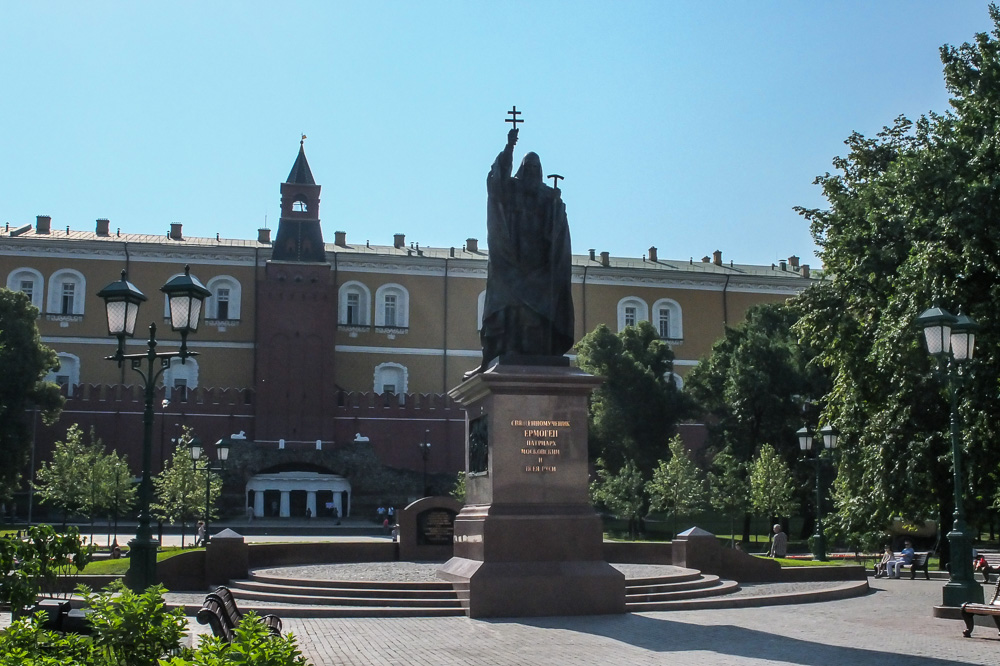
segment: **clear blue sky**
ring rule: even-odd
[[[824,203],[812,178],[827,171],[851,131],[872,135],[896,116],[947,110],[938,49],[943,43],[960,44],[991,28],[985,1],[721,2],[623,0],[612,2],[5,2],[0,7],[0,224],[26,225],[38,214],[52,214],[54,228],[92,229],[99,216],[128,233],[165,233],[171,222],[183,222],[186,235],[255,238],[258,226],[276,226],[280,185],[292,165],[302,132],[313,173],[323,187],[321,213],[325,237],[344,229],[350,242],[389,244],[395,232],[426,246],[460,246],[468,236],[485,240],[485,173],[506,139],[505,112],[514,104],[524,113],[516,159],[529,149],[539,153],[545,173],[561,173],[575,251],[639,257],[653,244],[664,258],[699,258],[717,249],[738,263],[768,263],[795,253],[816,265],[808,227],[791,207]]]

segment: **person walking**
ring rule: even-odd
[[[776,558],[781,558],[785,557],[787,550],[787,535],[784,533],[780,524],[775,524],[773,527],[774,534],[768,556]]]

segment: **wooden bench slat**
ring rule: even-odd
[[[196,616],[199,622],[210,626],[214,635],[224,638],[227,642],[232,642],[235,629],[244,616],[238,607],[234,596],[229,588],[224,586],[220,586],[213,592],[208,593],[202,607],[198,612]],[[261,617],[263,621],[273,635],[281,635],[282,620],[274,614],[268,614]]]

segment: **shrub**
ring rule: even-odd
[[[299,650],[294,635],[272,636],[268,628],[258,615],[252,612],[248,612],[234,630],[234,638],[231,644],[220,638],[206,635],[196,651],[182,657],[176,657],[165,663],[169,666],[222,666],[226,664],[244,664],[248,666],[309,666]]]
[[[73,634],[63,634],[42,628],[44,614],[40,613],[35,616],[21,618],[15,621],[6,629],[0,633],[0,666],[73,666],[93,664],[91,640],[87,637]]]
[[[84,597],[91,612],[87,617],[93,631],[94,650],[104,658],[103,664],[126,666],[156,666],[158,659],[169,653],[179,649],[186,627],[186,621],[182,609],[167,610],[162,596],[166,589],[156,584],[140,594],[130,590],[118,579],[109,585],[100,593],[93,593],[85,586],[78,586],[78,592]]]
[[[83,569],[91,558],[92,548],[85,546],[77,528],[71,527],[63,533],[57,533],[51,525],[44,524],[28,528],[24,537],[13,534],[0,535],[0,572],[4,573],[0,587],[0,601],[10,604],[13,618],[21,617],[25,608],[33,605],[41,591],[52,591],[59,576]]]

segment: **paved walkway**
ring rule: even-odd
[[[1000,663],[1000,643],[996,630],[978,625],[972,639],[961,638],[962,622],[934,619],[930,608],[941,600],[941,581],[870,580],[874,592],[864,597],[832,602],[759,608],[660,612],[614,616],[545,618],[513,620],[472,620],[464,618],[366,619],[285,619],[285,631],[294,633],[304,654],[314,665],[487,666],[555,664],[573,665],[645,664],[804,664],[812,666],[893,666],[897,664],[920,666],[951,666]]]

